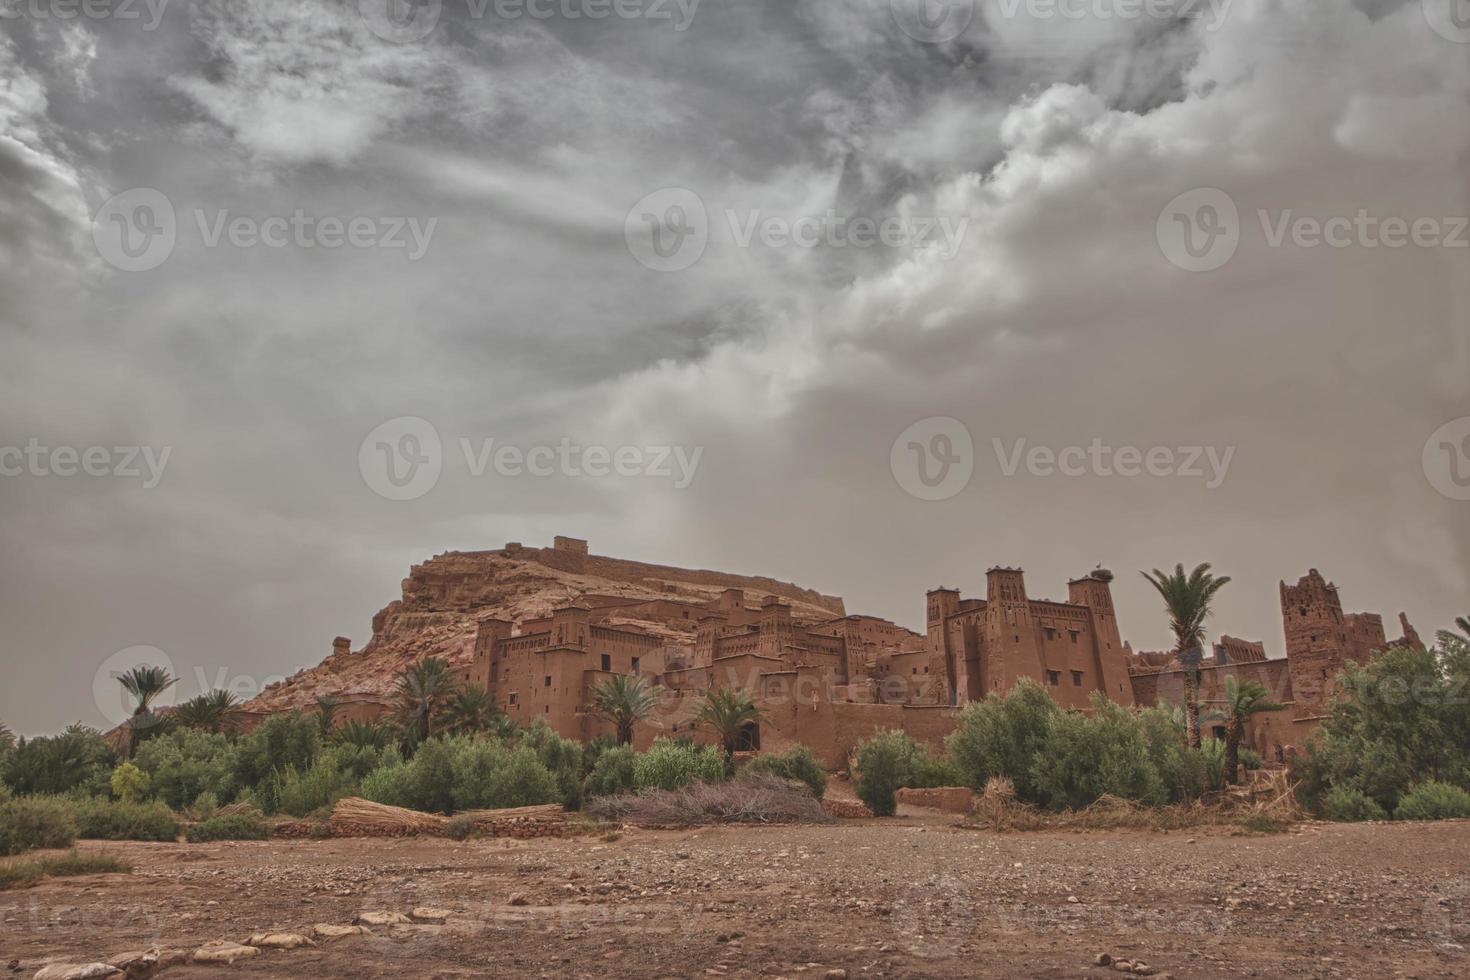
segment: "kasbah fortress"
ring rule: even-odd
[[[936,748],[955,725],[961,706],[1029,679],[1041,683],[1061,706],[1085,710],[1094,691],[1124,705],[1183,704],[1184,674],[1173,653],[1135,652],[1123,641],[1112,603],[1110,572],[1100,569],[1069,582],[1066,602],[1030,598],[1021,568],[990,568],[983,599],[941,587],[927,593],[927,631],[922,635],[875,616],[847,614],[842,599],[767,578],[667,567],[589,554],[587,541],[558,536],[550,549],[512,543],[497,551],[445,553],[411,569],[401,596],[373,617],[373,637],[359,652],[339,636],[324,663],[272,685],[247,705],[247,725],[279,710],[314,710],[319,695],[339,699],[338,721],[379,719],[390,712],[396,672],[429,655],[448,660],[461,682],[482,686],[509,718],[526,725],[541,717],[562,736],[584,740],[614,734],[611,724],[591,711],[592,689],[614,675],[642,675],[661,690],[660,708],[634,735],[639,749],[661,736],[686,734],[707,741],[691,720],[707,690],[745,689],[760,709],[760,720],[745,733],[743,749],[778,751],[801,742],[832,770],[845,769],[856,743],[883,729],[899,729]],[[1286,657],[1268,658],[1264,644],[1221,635],[1199,669],[1199,695],[1208,735],[1210,703],[1223,700],[1226,678],[1258,680],[1284,708],[1251,717],[1245,739],[1268,764],[1290,762],[1332,707],[1334,678],[1349,662],[1364,663],[1378,650],[1421,642],[1402,613],[1402,638],[1389,642],[1379,614],[1344,613],[1337,588],[1313,569],[1294,585],[1280,584]]]

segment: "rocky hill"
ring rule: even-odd
[[[585,542],[559,537],[552,549],[525,548],[514,543],[498,551],[444,553],[413,567],[402,583],[402,596],[373,616],[371,640],[354,652],[347,641],[339,639],[332,654],[320,664],[272,686],[244,707],[251,712],[271,712],[312,705],[318,696],[377,699],[389,695],[397,672],[428,655],[443,658],[457,669],[469,666],[479,620],[489,615],[517,622],[549,615],[553,609],[578,600],[595,603],[600,596],[697,602],[712,599],[727,587],[744,590],[747,604],[757,605],[764,596],[777,595],[791,604],[795,620],[815,623],[846,614],[841,599],[768,578],[671,567],[587,554]],[[638,619],[613,614],[608,623],[635,623],[640,628],[665,635],[674,643],[691,643],[695,623],[680,619]]]

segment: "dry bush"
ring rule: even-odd
[[[1014,787],[1005,779],[990,779],[976,806],[975,823],[996,831],[1017,830],[1093,830],[1127,828],[1161,831],[1210,826],[1240,827],[1254,832],[1278,832],[1304,818],[1294,787],[1285,782],[1284,773],[1259,780],[1256,786],[1229,793],[1211,802],[1197,801],[1159,806],[1149,806],[1107,794],[1088,807],[1054,813],[1015,800]]]
[[[712,783],[700,782],[672,791],[653,790],[641,793],[597,798],[588,806],[588,815],[601,820],[655,827],[726,823],[762,824],[787,823],[830,823],[831,819],[803,783],[760,774],[753,774],[732,782]]]

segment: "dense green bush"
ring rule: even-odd
[[[957,730],[948,738],[949,758],[967,785],[981,792],[990,777],[1010,778],[1020,801],[1055,810],[1086,807],[1105,794],[1153,805],[1189,800],[1223,784],[1224,744],[1207,739],[1200,750],[1186,745],[1182,713],[1163,706],[1134,711],[1095,693],[1090,714],[1060,709],[1040,685],[1024,680],[1005,696],[993,695],[964,709]]]
[[[359,791],[365,798],[385,804],[445,814],[452,813],[454,808],[454,781],[453,762],[455,751],[445,739],[433,738],[417,746],[412,759],[400,760],[393,749],[385,753],[384,764],[364,778]]]
[[[269,838],[269,827],[258,813],[230,813],[216,816],[190,826],[186,833],[187,840],[192,843],[225,840],[263,840]]]
[[[491,809],[563,802],[567,793],[555,773],[543,764],[535,749],[529,744],[509,744],[496,739],[462,743],[453,755],[452,768],[454,786],[452,803],[459,810]]]
[[[720,750],[714,746],[697,746],[691,743],[659,738],[649,750],[638,755],[634,763],[635,787],[640,790],[649,789],[674,790],[698,781],[721,782],[725,777],[725,760]]]
[[[602,749],[584,783],[584,794],[589,798],[618,795],[632,792],[636,787],[635,768],[636,754],[630,746],[616,746]]]
[[[320,736],[317,721],[298,712],[269,717],[249,734],[238,740],[235,764],[235,779],[241,787],[256,787],[265,782],[269,775],[284,773],[289,767],[303,773],[312,767],[320,747]]]
[[[1032,776],[1033,763],[1043,751],[1050,736],[1051,723],[1061,710],[1041,685],[1024,679],[1005,696],[991,694],[982,701],[970,703],[963,709],[957,729],[946,741],[949,757],[965,778],[965,784],[978,792],[983,791],[986,782],[993,777],[1008,777],[1015,783],[1018,798],[1033,802],[1038,796]]]
[[[579,810],[582,802],[582,785],[583,747],[580,742],[560,737],[542,718],[538,720],[519,734],[521,742],[533,749],[542,765],[552,773],[560,790],[563,807],[569,810]]]
[[[1364,667],[1350,663],[1338,686],[1343,697],[1335,702],[1299,766],[1303,779],[1302,797],[1309,806],[1325,807],[1325,797],[1332,788],[1353,789],[1373,798],[1386,812],[1395,812],[1401,800],[1415,785],[1428,780],[1470,788],[1470,702],[1463,694],[1470,686],[1470,648],[1452,634],[1442,633],[1440,648],[1434,651],[1394,648],[1375,655]]]
[[[896,791],[912,779],[919,752],[911,739],[900,730],[886,730],[859,744],[856,756],[857,779],[855,789],[857,795],[876,816],[891,816],[897,811]]]
[[[72,725],[59,735],[21,741],[4,759],[4,782],[18,795],[58,794],[75,792],[87,795],[107,795],[110,791],[108,784],[116,755],[101,733],[85,726]]]
[[[781,754],[760,754],[743,767],[741,774],[768,774],[805,783],[810,789],[815,798],[821,799],[824,794],[828,776],[806,746],[796,746]]]
[[[1460,787],[1441,782],[1429,781],[1417,785],[1402,797],[1393,815],[1400,820],[1438,820],[1470,817],[1470,794]]]
[[[162,803],[134,802],[119,800],[88,799],[75,801],[70,804],[77,827],[77,836],[82,839],[159,841],[167,842],[177,840],[180,830],[180,825],[173,812]]]
[[[297,817],[303,817],[312,812],[330,806],[343,797],[356,793],[357,782],[353,775],[338,768],[338,760],[324,756],[318,758],[311,768],[301,773],[289,766],[284,773],[269,777],[275,783],[271,793],[264,794],[273,805],[267,812],[281,812]]]
[[[1325,795],[1322,810],[1327,819],[1335,821],[1352,822],[1388,819],[1388,814],[1378,802],[1361,791],[1353,788],[1339,786],[1331,788]]]
[[[933,755],[922,751],[916,756],[913,775],[905,785],[912,788],[931,788],[968,785],[964,775],[954,763],[946,757]]]
[[[1074,711],[1062,712],[1051,719],[1047,748],[1033,760],[1030,777],[1039,801],[1053,809],[1079,809],[1093,804],[1105,793],[1155,806],[1169,801],[1163,781],[1147,754],[1147,742],[1133,712],[1109,700],[1101,691],[1093,693],[1091,716]]]
[[[0,856],[8,856],[39,848],[59,848],[70,847],[76,839],[77,827],[72,811],[65,801],[54,798],[37,796],[16,798],[0,805]]]
[[[134,762],[148,777],[149,795],[176,810],[188,808],[203,793],[210,793],[219,801],[231,801],[236,795],[235,773],[237,757],[236,745],[225,735],[189,729],[182,729],[147,740],[139,746]]]

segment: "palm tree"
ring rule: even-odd
[[[440,714],[454,692],[455,684],[447,663],[442,659],[430,657],[409,666],[398,674],[396,691],[398,721],[418,743],[427,740],[432,733],[435,715]]]
[[[733,757],[745,728],[759,719],[760,713],[748,693],[742,690],[721,689],[717,691],[708,691],[695,716],[695,724],[711,727],[720,738],[726,759],[727,770],[733,769]]]
[[[117,677],[124,690],[134,698],[137,703],[132,715],[127,722],[127,755],[132,757],[145,729],[150,728],[156,721],[151,709],[153,700],[177,682],[177,678],[171,677],[165,668],[146,665],[138,665]]]
[[[461,686],[447,705],[448,729],[457,734],[477,734],[496,727],[496,717],[499,713],[491,697],[484,688],[473,684]]]
[[[330,695],[321,695],[316,697],[316,703],[318,708],[317,719],[319,734],[324,738],[329,736],[333,730],[336,714],[342,703],[340,699]]]
[[[334,744],[349,745],[359,749],[368,748],[380,750],[387,747],[394,737],[390,728],[378,723],[353,719],[345,722],[332,733],[331,738]]]
[[[643,677],[628,675],[616,675],[594,687],[592,694],[594,712],[615,724],[618,745],[632,744],[635,724],[646,719],[658,705],[661,699],[660,692]]]
[[[1236,782],[1239,759],[1239,747],[1244,734],[1247,718],[1254,714],[1283,709],[1285,705],[1270,700],[1267,688],[1257,681],[1238,682],[1233,676],[1225,681],[1225,717],[1227,721],[1227,731],[1225,757],[1225,778],[1232,783]]]
[[[1201,738],[1197,692],[1198,672],[1205,636],[1204,623],[1211,613],[1211,602],[1220,589],[1231,580],[1229,576],[1212,576],[1209,563],[1202,563],[1187,575],[1181,562],[1173,573],[1166,574],[1158,570],[1141,573],[1160,594],[1170,617],[1170,627],[1176,638],[1175,652],[1183,669],[1189,742],[1194,747],[1200,747]]]
[[[239,699],[232,691],[215,689],[196,696],[178,705],[174,713],[174,719],[185,727],[212,733],[231,733],[236,729],[238,722]]]

